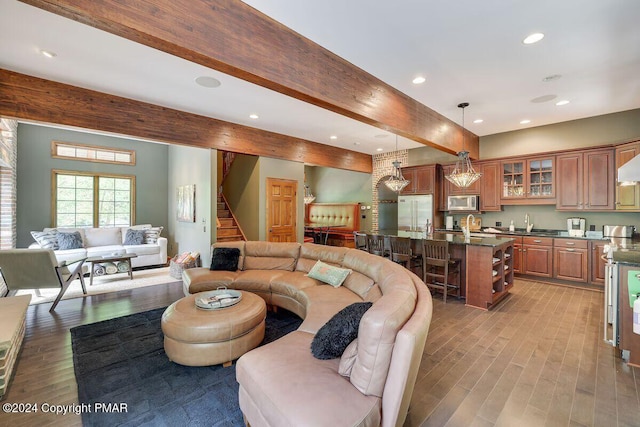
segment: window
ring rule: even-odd
[[[113,227],[128,226],[135,223],[134,212],[135,202],[135,177],[131,176],[100,174],[89,174],[81,172],[53,170],[53,186],[54,213],[53,224],[57,227]]]
[[[95,162],[135,165],[135,151],[124,149],[118,149],[107,147],[102,147],[56,141],[52,141],[52,157],[57,158],[81,160]]]

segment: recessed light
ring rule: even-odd
[[[483,119],[477,119],[472,122],[478,124],[480,123],[483,123]]]
[[[551,94],[546,95],[540,96],[531,100],[530,102],[535,103],[542,103],[550,101],[558,97],[556,96],[558,95]]]
[[[544,34],[542,33],[533,33],[526,37],[522,42],[522,43],[527,44],[533,44],[538,42],[544,38]]]
[[[378,152],[382,152],[383,150],[383,148],[377,148],[376,151]]]
[[[259,118],[259,116],[257,114],[253,113],[254,114],[250,114],[249,117],[249,118],[254,119],[254,120]]]
[[[359,142],[354,142],[353,144],[354,146],[358,146],[362,144]]]
[[[561,100],[556,103],[557,106],[561,106],[569,104],[571,102],[568,100]]]
[[[218,79],[208,76],[200,76],[195,79],[195,82],[199,85],[208,88],[214,88],[218,87],[222,84],[221,83]]]
[[[412,80],[413,84],[421,84],[425,82],[426,80],[426,78],[422,76],[417,76]]]
[[[386,134],[377,134],[373,137],[378,138],[386,138],[390,135]]]
[[[527,119],[520,121],[520,124],[527,124],[531,123],[531,120]]]
[[[49,51],[45,50],[41,50],[40,53],[44,56],[48,58],[52,58],[58,55],[54,52]]]
[[[543,78],[542,79],[543,82],[549,82],[557,80],[561,78],[562,76],[559,74],[553,74],[555,75],[550,75]]]
[[[336,140],[338,137],[335,135],[331,135],[330,138],[332,140]]]

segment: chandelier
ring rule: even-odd
[[[458,107],[462,109],[462,128],[463,138],[462,151],[458,152],[458,160],[454,169],[449,175],[445,175],[445,178],[456,186],[462,188],[467,188],[481,177],[481,173],[475,171],[472,166],[469,156],[469,152],[465,150],[465,139],[464,116],[464,109],[469,106],[469,103],[465,102],[458,105]]]
[[[312,203],[315,199],[316,197],[312,194],[310,189],[308,185],[305,185],[304,188],[304,204],[308,204]]]
[[[392,175],[384,182],[387,187],[391,190],[398,193],[404,189],[408,185],[410,181],[406,180],[403,176],[400,166],[401,163],[398,159],[398,137],[396,134],[396,160],[392,162],[393,166]]]

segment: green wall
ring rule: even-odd
[[[320,203],[348,203],[359,202],[366,207],[372,205],[372,174],[325,167],[309,166],[305,166],[306,183],[310,186],[311,191],[316,198],[315,202]],[[368,230],[371,228],[371,209],[361,210],[361,229]]]
[[[167,227],[168,189],[167,173],[168,159],[168,145],[44,126],[20,123],[18,127],[17,144],[18,155],[17,168],[17,247],[26,247],[33,243],[30,231],[52,226],[51,201],[51,169],[121,174],[136,176],[136,222]],[[51,140],[109,147],[132,149],[136,151],[136,165],[132,166],[57,159],[51,157]]]
[[[209,265],[211,242],[215,241],[216,223],[216,207],[215,203],[217,166],[217,151],[194,147],[171,145],[169,149],[168,174],[169,197],[168,204],[168,252],[170,256],[187,251],[199,251],[204,266]],[[177,202],[176,194],[178,186],[195,184],[196,190],[195,202],[196,208],[196,222],[180,222],[176,220]]]

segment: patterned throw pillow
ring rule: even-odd
[[[73,232],[57,232],[58,245],[58,249],[62,250],[75,249],[83,248],[83,243],[81,234],[77,231]]]
[[[145,230],[128,229],[126,233],[125,240],[123,245],[140,245],[144,243],[145,237]],[[157,237],[156,240],[157,242]]]
[[[156,244],[159,237],[163,229],[163,227],[159,226],[161,227],[153,227],[142,230],[145,232],[144,244]]]
[[[58,250],[58,233],[57,229],[51,229],[49,230],[40,232],[38,231],[31,231],[31,235],[40,246],[44,249],[49,249]]]
[[[341,286],[344,281],[353,270],[336,267],[318,260],[314,266],[309,272],[307,276],[336,287]]]

